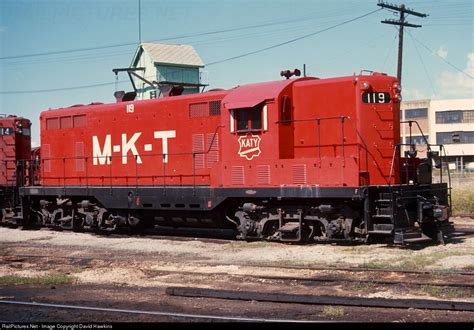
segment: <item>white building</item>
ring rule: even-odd
[[[204,64],[199,56],[193,47],[189,45],[178,45],[155,43],[142,43],[138,47],[132,60],[130,67],[134,69],[141,68],[134,72],[149,82],[146,82],[136,77],[132,77],[137,90],[137,95],[136,99],[140,100],[145,99],[156,98],[168,93],[173,86],[183,88],[181,94],[197,93],[202,86],[200,82],[200,68],[204,68]]]
[[[438,144],[444,145],[447,157],[450,164],[450,168],[460,171],[469,170],[474,172],[474,99],[455,99],[451,100],[426,100],[404,101],[401,105],[401,143],[410,143],[410,137],[409,126],[402,122],[413,120],[418,122],[423,132],[429,143],[433,145]],[[426,144],[423,138],[415,124],[413,123],[411,143],[417,145],[417,150],[420,152],[426,151]]]

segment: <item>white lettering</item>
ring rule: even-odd
[[[247,148],[256,147],[258,146],[259,138],[246,138],[248,139],[243,139],[239,141],[241,146],[242,147]]]
[[[111,141],[111,136],[112,135],[108,134],[105,139],[104,146],[101,151],[101,149],[100,144],[97,136],[93,136],[93,165],[99,165],[110,164],[111,148],[112,150]]]
[[[137,140],[140,136],[142,132],[136,132],[127,142],[127,137],[126,133],[122,134],[122,164],[127,164],[127,155],[130,150],[135,157],[136,157],[136,162],[141,165],[142,161],[140,155],[139,155],[136,147],[135,144]]]
[[[175,138],[176,136],[176,131],[172,130],[174,131],[155,131],[154,134],[154,138],[157,139],[162,139],[162,151],[164,155],[163,160],[164,163],[168,163],[168,138]]]

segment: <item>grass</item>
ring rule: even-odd
[[[471,296],[470,292],[456,288],[449,287],[445,287],[433,286],[428,284],[421,287],[420,290],[421,292],[433,297],[452,299],[455,298],[470,298]]]
[[[321,316],[332,318],[335,318],[344,316],[345,313],[343,308],[341,307],[328,306],[324,306],[321,311]]]
[[[443,251],[441,252],[435,252],[428,254],[423,254],[412,256],[398,265],[402,269],[423,269],[435,263],[440,260],[448,257],[464,255],[463,253],[455,252],[450,252]]]
[[[0,276],[0,285],[37,285],[48,286],[65,284],[69,284],[73,283],[75,279],[73,277],[63,274],[53,274],[49,275],[30,277],[26,277],[18,276],[14,275]]]
[[[372,262],[364,263],[359,267],[364,268],[383,269],[392,270],[420,270],[424,269],[428,266],[432,265],[438,261],[445,258],[455,256],[461,256],[466,254],[464,253],[445,251],[435,252],[428,254],[423,254],[406,256],[401,263],[391,262],[382,263]]]
[[[453,215],[474,214],[474,189],[469,186],[461,186],[453,189],[452,192],[452,201]]]

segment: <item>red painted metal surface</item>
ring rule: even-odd
[[[373,74],[327,79],[303,78],[239,86],[230,90],[172,97],[151,100],[82,106],[46,111],[41,114],[41,131],[42,185],[70,185],[137,186],[144,185],[210,185],[216,187],[229,187],[322,186],[350,186],[387,184],[391,166],[393,145],[399,142],[399,104],[396,97],[398,91],[396,78],[380,74]],[[394,166],[391,183],[398,180],[398,166]]]
[[[0,186],[14,186],[17,182],[16,174],[17,162],[19,160],[30,159],[31,153],[31,143],[30,128],[31,124],[29,120],[21,117],[13,116],[0,117]]]

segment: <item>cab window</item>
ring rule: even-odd
[[[262,106],[257,106],[252,108],[245,108],[236,110],[237,131],[247,131],[262,130]]]

